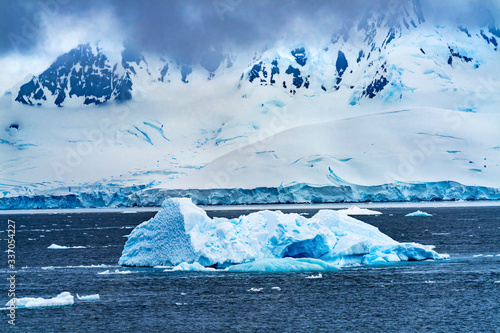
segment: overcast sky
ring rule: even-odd
[[[391,1],[378,0],[323,0],[161,0],[138,1],[126,0],[0,0],[0,93],[21,81],[29,74],[37,74],[45,69],[59,55],[82,43],[99,41],[119,51],[123,41],[135,46],[142,51],[163,53],[185,63],[197,61],[203,56],[212,52],[219,52],[225,46],[229,45],[233,48],[250,48],[255,45],[262,46],[276,38],[305,39],[320,35],[327,38],[345,21],[357,17],[369,6],[382,9]],[[499,0],[451,0],[447,1],[421,0],[426,19],[438,23],[448,23],[468,25],[494,25],[499,23]]]

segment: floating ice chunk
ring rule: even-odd
[[[65,246],[61,246],[56,244],[52,244],[47,248],[50,249],[67,249],[69,248]]]
[[[93,265],[87,265],[69,266],[57,267],[60,268],[102,268],[113,267],[117,267],[116,265],[112,265],[100,264],[96,265],[92,264]]]
[[[416,211],[405,215],[407,217],[430,217],[433,215],[419,210]]]
[[[311,279],[319,279],[323,277],[321,273],[316,274],[318,275],[311,275],[306,277],[306,278]]]
[[[382,213],[378,211],[368,209],[360,208],[356,206],[352,206],[347,209],[338,210],[337,212],[342,213],[348,215],[381,215]]]
[[[142,223],[133,230],[129,236],[119,261],[119,265],[136,266],[173,266],[183,264],[183,269],[195,263],[205,267],[212,266],[219,268],[226,268],[230,271],[253,271],[278,272],[294,270],[299,271],[322,271],[350,265],[373,264],[411,260],[442,259],[448,257],[434,252],[433,247],[412,243],[399,243],[381,232],[375,227],[341,213],[330,210],[322,210],[310,218],[306,218],[297,214],[285,214],[279,211],[260,211],[234,219],[216,218],[209,218],[203,210],[192,203],[190,199],[168,199],[163,202],[162,209],[150,220]]]
[[[52,244],[47,248],[50,249],[58,250],[73,249],[78,249],[87,248],[84,246],[74,246],[70,247],[66,246],[61,246],[56,244]]]
[[[281,291],[281,288],[277,286],[273,287],[272,286],[271,290]]]
[[[113,274],[109,271],[111,270],[107,270],[105,271],[96,273],[100,275],[104,275]]]
[[[12,299],[6,303],[6,306],[9,307],[15,302],[15,306],[19,308],[33,308],[48,307],[59,306],[74,305],[74,297],[68,292],[63,292],[53,298],[46,299],[42,298],[29,298],[31,297],[23,298]]]
[[[99,294],[85,295],[80,296],[80,295],[77,294],[77,299],[81,301],[96,301],[100,299],[100,298]]]
[[[191,264],[183,262],[178,265],[175,266],[171,269],[167,269],[164,271],[215,271],[215,268],[205,267],[196,262]]]
[[[96,273],[100,275],[104,275],[121,274],[129,274],[133,272],[127,270],[123,271],[121,271],[118,269],[117,269],[113,272],[112,272],[109,270],[108,270],[101,272]]]
[[[262,292],[264,288],[252,288],[254,287],[250,288],[249,290],[246,291],[253,292]]]
[[[338,266],[330,264],[320,259],[306,258],[280,258],[278,259],[267,259],[259,260],[248,263],[234,265],[227,268],[228,271],[235,272],[286,272],[309,271],[339,270]]]

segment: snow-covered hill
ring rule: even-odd
[[[164,56],[139,52],[129,45],[120,50],[105,50],[98,45],[84,44],[59,57],[46,71],[14,87],[0,99],[0,197],[0,207],[27,207],[30,200],[40,207],[51,197],[69,195],[89,206],[157,203],[167,191],[183,190],[182,195],[198,196],[198,203],[262,202],[262,197],[252,189],[261,188],[277,201],[306,201],[326,188],[344,189],[331,196],[318,195],[321,201],[353,200],[376,200],[378,191],[380,200],[497,198],[500,178],[500,116],[498,109],[500,84],[498,44],[500,29],[494,27],[436,26],[425,21],[421,9],[412,2],[409,7],[397,7],[386,13],[368,12],[357,20],[347,23],[335,34],[295,44],[281,38],[252,54],[231,50],[196,64],[184,64]],[[430,196],[422,192],[421,184],[440,189]],[[282,200],[272,193],[295,193]],[[381,185],[397,194],[384,196]],[[226,196],[232,191],[237,194],[223,200],[207,199]],[[152,196],[151,200],[131,198],[142,194]],[[369,196],[353,195],[365,191]]]

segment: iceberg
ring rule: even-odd
[[[12,299],[6,303],[6,307],[10,307],[14,303],[17,308],[33,308],[48,307],[59,306],[74,305],[74,297],[68,292],[63,292],[56,296],[57,297],[47,299],[41,298],[31,298],[31,297]]]
[[[350,208],[346,209],[338,210],[339,213],[343,213],[347,215],[381,215],[382,213],[378,211],[362,208],[360,208],[356,206],[351,206]]]
[[[322,274],[320,273],[316,274],[318,275],[311,275],[306,277],[306,278],[311,279],[319,279],[323,278]]]
[[[113,272],[109,271],[111,270],[106,270],[102,272],[99,272],[96,274],[101,275],[106,275],[123,274],[130,274],[133,272],[129,271],[121,271],[117,269]]]
[[[74,249],[78,249],[87,248],[84,246],[74,246],[70,247],[66,246],[61,246],[56,244],[52,244],[46,248],[56,250]]]
[[[87,295],[83,295],[81,296],[77,294],[77,299],[81,301],[96,301],[100,299],[100,298],[99,294]]]
[[[409,217],[430,217],[433,215],[428,213],[418,210],[417,211],[410,213],[404,216]]]
[[[261,293],[262,292],[264,288],[255,288],[253,287],[249,289],[246,291],[251,292],[257,292]]]
[[[260,211],[234,219],[218,218],[209,218],[205,211],[193,204],[190,199],[176,198],[165,200],[160,211],[153,218],[138,225],[130,234],[118,263],[123,266],[177,266],[179,270],[194,269],[209,267],[237,272],[246,272],[321,271],[337,269],[342,266],[433,259],[443,259],[447,257],[434,251],[433,247],[414,243],[399,243],[381,232],[375,227],[341,213],[331,210],[322,210],[310,218],[306,218],[298,214],[285,214],[280,211]]]

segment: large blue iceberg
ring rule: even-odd
[[[165,200],[160,211],[151,219],[137,226],[128,237],[119,264],[129,266],[164,266],[197,263],[204,267],[225,268],[231,271],[313,271],[337,269],[342,266],[431,259],[442,259],[447,256],[433,251],[433,247],[414,243],[399,243],[381,232],[375,227],[341,213],[330,210],[322,210],[309,219],[297,214],[285,214],[279,211],[260,211],[234,219],[218,218],[209,218],[203,210],[192,203],[190,199],[176,198]]]

